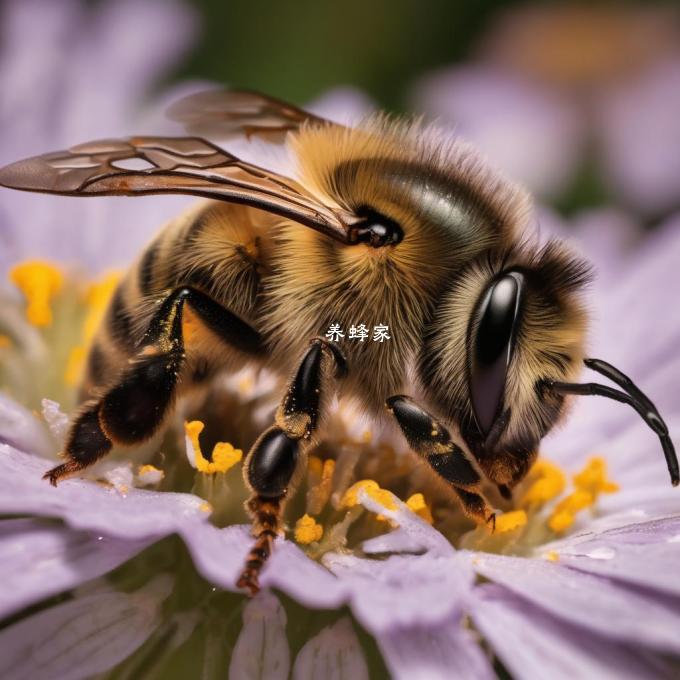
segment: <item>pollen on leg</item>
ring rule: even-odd
[[[45,327],[51,325],[53,317],[51,307],[52,298],[63,288],[63,275],[55,266],[47,262],[38,260],[33,260],[21,263],[12,268],[9,275],[10,281],[19,288],[26,298],[27,302],[26,315],[29,322],[37,327]]]

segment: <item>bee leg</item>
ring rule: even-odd
[[[160,305],[139,345],[137,354],[112,386],[100,398],[86,402],[70,428],[64,452],[67,461],[46,473],[44,477],[56,486],[58,481],[87,467],[109,452],[113,444],[132,445],[149,439],[159,428],[174,404],[180,371],[184,363],[185,353],[182,331],[182,316],[184,305],[188,303],[192,309],[211,329],[232,346],[245,351],[258,352],[260,344],[259,334],[246,323],[206,295],[194,289],[185,287],[172,292]]]
[[[248,555],[245,566],[237,582],[237,587],[247,589],[252,597],[259,591],[259,574],[272,551],[274,538],[282,531],[282,512],[296,472],[300,470],[299,462],[303,452],[303,443],[308,441],[318,426],[320,415],[324,408],[324,399],[330,391],[327,387],[333,367],[335,379],[346,375],[346,360],[336,344],[315,337],[292,379],[275,415],[275,423],[262,434],[253,445],[246,459],[244,467],[244,478],[252,493],[245,506],[253,520],[253,534],[255,542]]]
[[[495,530],[495,512],[479,490],[481,480],[479,475],[465,455],[462,448],[452,441],[448,430],[438,421],[408,397],[401,395],[389,397],[386,403],[388,410],[393,414],[410,446],[420,457],[424,458],[436,473],[449,483],[461,502],[465,514],[480,524],[486,524]]]

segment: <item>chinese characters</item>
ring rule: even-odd
[[[373,342],[383,342],[392,338],[389,332],[389,326],[385,324],[380,324],[373,326],[372,333],[366,325],[362,323],[357,325],[351,324],[347,335],[348,340],[364,342],[371,338]],[[346,334],[339,323],[332,323],[324,336],[333,342],[337,342],[346,337]]]

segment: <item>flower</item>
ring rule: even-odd
[[[366,438],[354,414],[341,408],[330,420],[330,433],[319,449],[355,441],[335,463],[312,457],[297,521],[297,543],[281,539],[262,578],[263,594],[245,607],[234,585],[249,545],[248,528],[229,519],[244,497],[237,493],[239,457],[231,447],[227,470],[190,473],[211,482],[192,487],[199,495],[144,489],[134,474],[105,486],[83,479],[69,480],[48,491],[40,478],[51,462],[29,452],[37,441],[35,416],[7,401],[2,411],[16,440],[0,447],[0,515],[23,517],[0,521],[0,534],[9,554],[2,567],[12,586],[0,601],[2,615],[17,618],[0,635],[0,647],[18,638],[23,625],[45,632],[30,643],[45,649],[50,669],[78,659],[48,633],[61,617],[74,616],[79,625],[115,631],[115,650],[97,669],[148,657],[160,633],[182,622],[182,634],[158,663],[170,663],[183,641],[202,640],[201,664],[216,644],[215,658],[244,674],[254,660],[275,677],[285,677],[291,668],[307,668],[318,655],[338,655],[359,674],[376,663],[362,631],[371,634],[391,675],[398,677],[428,672],[432,677],[493,676],[488,653],[512,674],[531,677],[548,671],[600,675],[605,667],[644,676],[668,671],[679,646],[675,632],[680,620],[675,574],[680,558],[680,497],[668,484],[657,441],[635,414],[603,400],[578,401],[566,428],[544,440],[546,457],[535,466],[518,501],[522,508],[500,515],[497,533],[449,527],[434,489],[418,469],[378,462],[392,444],[388,435],[377,432]],[[646,239],[636,251],[598,249],[593,230],[584,230],[579,244],[602,262],[604,277],[592,292],[600,321],[592,339],[594,354],[601,350],[629,369],[657,402],[673,432],[680,423],[672,373],[674,347],[680,331],[674,316],[662,314],[680,251],[680,216]],[[245,412],[276,391],[276,383],[243,374],[230,379],[229,388]],[[339,613],[292,647],[283,633],[300,614],[331,609]],[[108,620],[93,624],[91,602],[125,593]],[[206,620],[236,619],[236,625],[217,627],[234,642],[232,654],[206,632]],[[115,627],[131,606],[149,614],[130,628]],[[405,473],[408,484],[420,484],[420,496],[404,488],[405,503],[386,487],[399,488]],[[612,287],[608,275],[618,263],[631,277]],[[181,570],[170,566],[182,552],[173,536],[177,534],[189,551]],[[169,591],[195,593],[179,606]],[[29,561],[41,565],[39,580],[23,566]],[[71,591],[70,610],[54,597]],[[349,483],[366,472],[382,480]],[[52,604],[33,615],[31,605],[46,600]],[[177,479],[177,467],[166,461],[164,473]],[[459,535],[458,550],[441,532]],[[200,425],[188,429],[198,447]],[[551,527],[551,521],[566,514],[570,521]],[[641,290],[657,293],[636,304]],[[139,581],[121,589],[134,570]],[[209,521],[222,513],[222,530]],[[339,612],[347,604],[354,621]],[[43,664],[39,654],[25,657]],[[644,335],[645,353],[637,351]]]
[[[415,84],[412,95],[414,107],[451,123],[514,178],[528,186],[539,198],[555,200],[580,189],[584,177],[600,191],[648,218],[668,214],[680,206],[680,190],[677,154],[672,154],[680,138],[680,124],[676,115],[680,66],[676,8],[604,6],[529,6],[499,14],[477,47],[475,60],[428,74]]]
[[[184,673],[238,677],[318,677],[332,672],[341,677],[490,677],[508,672],[519,677],[672,675],[679,662],[680,591],[675,577],[680,559],[680,493],[670,488],[655,437],[631,410],[606,401],[580,400],[565,428],[544,440],[543,453],[517,497],[517,506],[498,516],[494,535],[465,521],[450,495],[386,428],[383,432],[342,403],[335,405],[322,440],[312,449],[307,474],[288,509],[289,539],[280,539],[261,579],[263,591],[250,602],[234,586],[252,539],[243,509],[242,453],[270,421],[282,388],[274,376],[243,371],[224,379],[209,399],[161,441],[106,460],[82,479],[66,480],[53,490],[41,479],[65,435],[65,416],[54,399],[70,404],[73,349],[82,347],[111,287],[102,270],[114,255],[93,252],[109,242],[103,230],[94,249],[76,244],[100,279],[89,285],[63,267],[39,260],[13,277],[22,290],[4,294],[0,318],[0,369],[4,386],[34,411],[2,395],[0,403],[0,666],[2,677],[178,676]],[[564,233],[597,264],[601,274],[590,299],[597,316],[591,351],[625,367],[656,400],[673,433],[680,425],[674,378],[680,326],[672,313],[680,252],[680,215],[631,249],[639,235],[625,216],[613,209],[587,213],[568,226],[545,210],[540,218],[544,231]],[[31,254],[12,213],[1,225],[12,247],[5,266]],[[42,224],[54,229],[72,214],[58,207]],[[51,255],[68,257],[69,238],[61,233]],[[222,442],[210,434],[216,417],[228,430]],[[98,221],[106,224],[110,213],[102,206]],[[24,296],[34,310],[26,319]]]

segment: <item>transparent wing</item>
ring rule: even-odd
[[[285,139],[287,132],[297,130],[303,122],[321,125],[328,125],[333,123],[278,99],[254,92],[242,90],[213,90],[190,95],[178,101],[169,108],[168,117],[183,124],[188,133],[219,139],[259,136],[271,142],[280,143]]]
[[[50,153],[20,161],[0,169],[0,185],[21,190],[79,196],[110,195],[136,195],[170,193],[188,194],[248,205],[295,220],[345,243],[355,242],[351,226],[358,218],[340,209],[323,205],[297,182],[243,161],[226,151],[201,138],[134,137],[126,139],[102,140],[82,144],[65,151]]]

